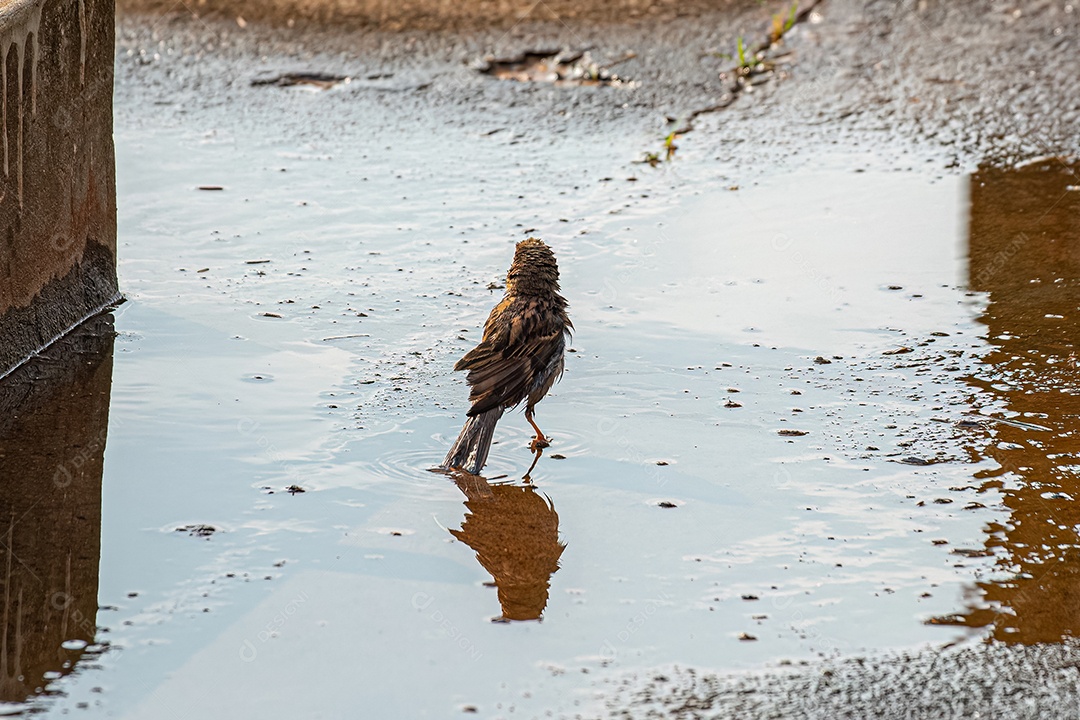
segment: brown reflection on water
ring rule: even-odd
[[[453,476],[454,482],[467,498],[465,505],[468,510],[460,530],[450,530],[452,535],[473,549],[479,562],[493,577],[502,611],[502,618],[508,620],[535,620],[540,618],[548,601],[550,578],[559,569],[559,560],[566,545],[559,541],[558,530],[559,519],[550,500],[528,485],[490,483],[483,477],[455,472]]]
[[[989,303],[982,318],[992,350],[982,359],[988,367],[969,381],[996,398],[1021,421],[1050,428],[1047,432],[999,424],[987,453],[1001,468],[981,475],[984,487],[999,487],[1011,515],[1003,525],[989,526],[986,546],[997,554],[999,566],[1014,575],[1009,580],[979,583],[969,611],[947,620],[972,627],[991,627],[994,639],[1025,644],[1057,641],[1063,636],[1080,634],[1080,350],[1080,191],[1067,189],[1080,185],[1080,168],[1053,159],[1013,170],[982,168],[971,177],[969,284],[972,290],[988,293]]]
[[[100,549],[101,484],[111,385],[113,337],[112,316],[104,315],[93,319],[0,382],[0,599],[2,606],[0,649],[0,701],[21,702],[44,690],[51,676],[69,674],[84,653],[83,645],[95,642]]]

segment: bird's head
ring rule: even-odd
[[[550,247],[538,238],[531,237],[517,243],[514,258],[507,275],[507,292],[522,294],[557,291],[559,275],[557,261]]]

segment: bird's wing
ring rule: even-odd
[[[469,370],[467,381],[471,387],[470,400],[473,404],[468,414],[472,416],[498,406],[509,407],[522,401],[529,393],[538,377],[565,348],[565,328],[556,316],[536,300],[523,301],[507,298],[494,309],[485,326],[484,340],[455,364],[455,370]]]

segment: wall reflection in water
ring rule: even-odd
[[[1001,467],[978,476],[986,487],[999,487],[1011,515],[1004,524],[988,527],[987,548],[994,551],[1009,579],[978,584],[968,612],[941,621],[991,629],[995,639],[1026,644],[1057,641],[1064,635],[1080,635],[1080,354],[1076,348],[1080,337],[1080,189],[1080,168],[1053,159],[1014,170],[983,168],[971,178],[970,255],[970,289],[987,293],[989,302],[981,321],[986,324],[991,351],[983,358],[987,368],[968,381],[998,399],[1019,420],[1050,428],[1045,431],[995,425],[996,441],[986,451]]]
[[[460,530],[450,530],[451,534],[473,549],[479,562],[493,577],[502,611],[502,618],[508,620],[534,620],[540,618],[548,601],[550,578],[559,569],[559,560],[566,545],[559,541],[558,528],[559,519],[550,500],[536,491],[531,485],[489,483],[485,478],[464,473],[453,473],[454,482],[467,498],[465,505],[468,510]]]
[[[3,611],[0,642],[0,701],[21,702],[45,690],[49,680],[69,673],[95,640],[100,547],[102,469],[109,408],[114,330],[111,314],[96,317],[0,382],[0,597]]]

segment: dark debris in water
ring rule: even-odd
[[[212,536],[218,529],[212,526],[204,524],[190,524],[175,529],[175,532],[185,532],[191,536],[195,537],[208,538]]]
[[[904,464],[918,466],[926,466],[934,464],[939,461],[935,459],[928,459],[915,456],[908,456],[895,461]]]
[[[966,557],[971,557],[975,558],[980,557],[993,557],[993,551],[983,548],[954,548],[951,552],[951,554]]]
[[[894,329],[898,336],[885,348],[911,348],[910,352],[883,354],[882,350],[845,359],[841,370],[826,373],[814,368],[813,383],[822,388],[841,389],[866,416],[863,422],[849,423],[839,430],[829,426],[822,428],[822,439],[850,458],[864,460],[867,452],[880,453],[889,462],[918,467],[948,463],[963,464],[980,454],[993,435],[987,431],[994,418],[975,414],[981,398],[974,398],[961,386],[957,386],[952,372],[975,372],[978,367],[976,356],[969,353],[968,343],[960,331],[934,336],[936,343],[926,344],[924,338],[908,336],[903,330]],[[792,379],[803,379],[806,372],[792,368]],[[885,383],[863,383],[862,378],[883,378]],[[839,418],[839,412],[827,408],[826,418]],[[817,411],[812,406],[805,411],[813,417]]]

